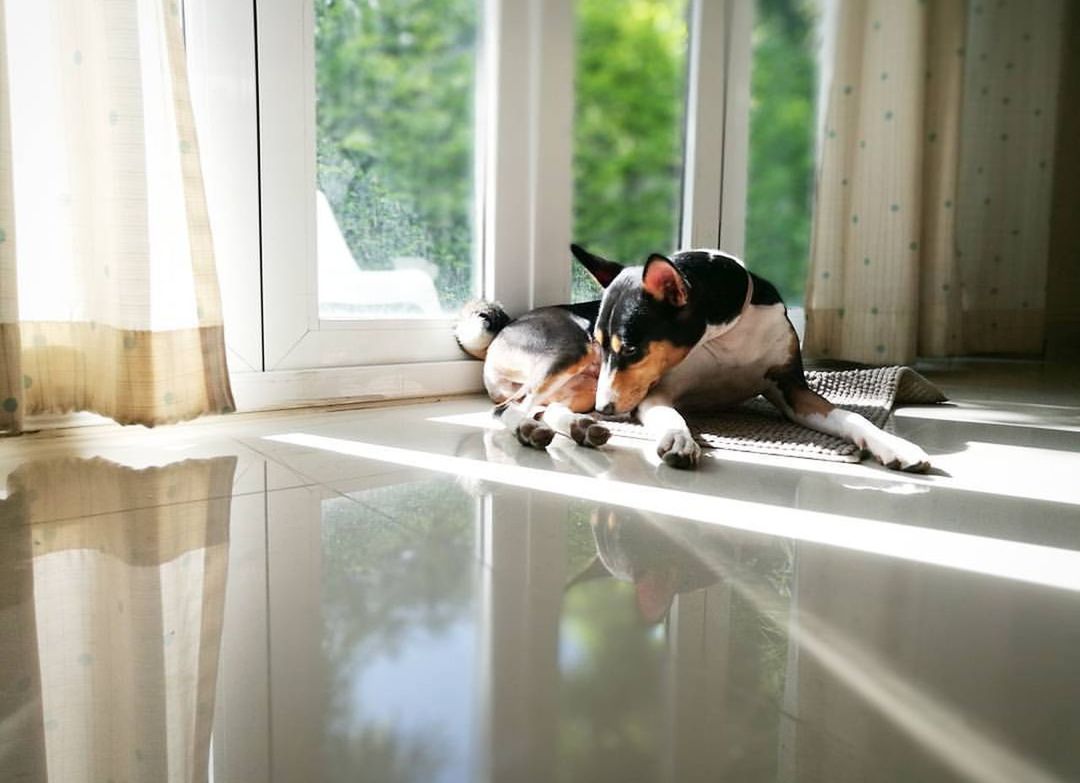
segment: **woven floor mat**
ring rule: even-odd
[[[814,431],[784,419],[771,404],[759,397],[734,409],[713,414],[691,416],[688,422],[702,447],[716,448],[844,462],[858,462],[861,458],[860,449],[853,444],[835,437]],[[806,376],[809,386],[839,407],[859,413],[879,427],[885,426],[895,406],[903,404],[928,404],[944,402],[947,398],[935,385],[909,367],[892,366],[879,368],[808,371]],[[634,423],[614,421],[607,423],[614,434],[642,439],[651,439],[644,427]]]

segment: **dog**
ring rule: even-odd
[[[731,255],[715,250],[683,250],[668,257],[654,253],[641,266],[624,266],[572,244],[571,253],[604,289],[601,300],[579,304],[537,308],[512,321],[496,303],[479,302],[465,308],[455,334],[464,351],[484,361],[483,380],[497,413],[525,445],[544,449],[559,432],[586,446],[604,445],[610,433],[592,414],[632,414],[656,439],[657,454],[670,467],[695,468],[702,453],[682,414],[732,407],[761,394],[789,419],[811,429],[851,441],[890,469],[926,473],[931,463],[919,446],[882,430],[858,414],[838,408],[807,387],[798,338],[777,289]]]

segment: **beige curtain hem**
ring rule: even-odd
[[[0,324],[0,344],[6,355],[18,357],[20,370],[21,377],[12,379],[10,369],[5,377],[10,388],[2,403],[9,424],[17,424],[16,417],[48,412],[90,411],[110,417],[122,424],[142,424],[148,426],[181,421],[212,413],[227,413],[236,409],[229,384],[222,325],[166,331],[127,330],[94,323],[24,322],[20,324]],[[199,362],[190,361],[192,356],[202,356]]]

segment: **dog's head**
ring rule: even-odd
[[[567,588],[596,579],[612,577],[620,581],[633,584],[638,614],[644,623],[653,624],[666,618],[676,594],[692,592],[716,583],[721,578],[704,560],[672,534],[669,527],[658,519],[624,509],[597,508],[592,511],[590,523],[596,549],[596,557],[568,583]]]
[[[674,263],[663,255],[651,254],[642,266],[623,266],[590,253],[580,246],[571,245],[572,253],[604,289],[594,334],[602,352],[602,362],[596,397],[596,409],[605,414],[629,412],[634,409],[667,371],[685,358],[704,330],[704,322],[694,316],[689,283]]]

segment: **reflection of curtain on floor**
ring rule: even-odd
[[[915,2],[836,0],[827,4],[818,174],[807,310],[807,349],[810,354],[878,363],[909,362],[916,354],[936,356],[986,352],[1041,353],[1043,346],[1055,139],[1065,2],[1049,0],[1036,4],[947,1]]]
[[[233,408],[226,369],[221,307],[180,29],[179,3],[174,0],[114,0],[105,4],[79,0],[0,1],[0,430],[20,430],[24,413],[91,410],[125,422],[155,424]]]
[[[218,458],[143,470],[127,469],[101,460],[63,460],[28,464],[8,478],[8,498],[0,502],[0,780],[46,780],[83,781],[127,780],[200,781],[207,773],[227,568],[229,515],[235,458]]]

